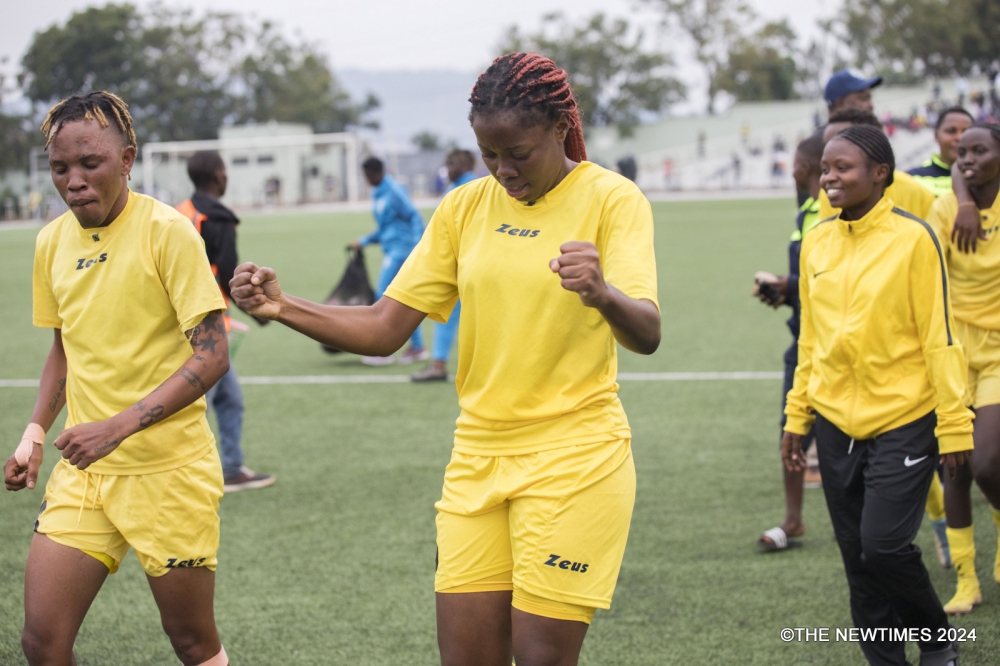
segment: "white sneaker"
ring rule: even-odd
[[[361,356],[361,363],[370,366],[385,366],[393,364],[395,361],[395,356],[389,356],[383,357],[377,356]]]

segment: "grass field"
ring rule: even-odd
[[[432,665],[437,659],[432,585],[435,553],[434,513],[457,410],[454,387],[401,384],[247,385],[244,447],[249,466],[279,475],[275,487],[224,497],[216,602],[218,625],[233,664]],[[833,628],[851,626],[845,579],[821,491],[807,491],[805,548],[776,555],[757,555],[753,543],[762,530],[780,523],[784,511],[777,451],[780,381],[624,381],[620,395],[631,420],[639,486],[631,534],[612,610],[597,615],[584,646],[582,665],[863,664],[858,645],[833,641]],[[651,358],[621,353],[622,372],[778,371],[789,336],[783,322],[788,312],[773,312],[748,297],[754,270],[785,272],[786,246],[794,210],[790,200],[655,204],[663,344]],[[324,298],[344,267],[344,244],[371,226],[367,214],[249,216],[240,228],[241,257],[276,267],[285,291],[314,299]],[[176,664],[137,560],[130,556],[98,597],[79,635],[77,653],[80,665]],[[35,378],[40,372],[52,335],[30,327],[30,277],[34,230],[0,230],[0,379]],[[22,621],[23,569],[41,489],[4,494],[0,516],[0,664],[23,664],[18,640]],[[365,369],[355,357],[323,355],[317,344],[276,325],[251,331],[234,362],[243,377],[349,374],[400,374],[401,368]],[[977,641],[963,646],[963,665],[1000,664],[1000,589],[991,580],[997,533],[981,495],[973,494],[984,605],[955,624],[977,629]],[[35,392],[29,388],[0,388],[0,439],[12,451],[31,412]],[[947,600],[954,590],[954,575],[937,567],[927,525],[918,538],[939,594]],[[785,627],[830,627],[831,643],[782,643],[778,632]],[[58,457],[48,448],[44,475]],[[373,272],[379,256],[368,257]]]

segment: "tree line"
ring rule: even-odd
[[[707,112],[713,113],[723,92],[741,101],[783,100],[820,95],[826,74],[851,65],[898,83],[912,83],[927,77],[994,71],[998,63],[994,45],[1000,42],[1000,4],[994,0],[846,0],[838,14],[820,22],[820,36],[804,45],[787,21],[763,21],[744,0],[637,0],[658,19],[649,24],[598,13],[574,22],[561,14],[546,15],[536,29],[508,28],[497,51],[534,51],[549,56],[568,71],[587,127],[612,126],[628,136],[647,114],[659,113],[687,97],[687,88],[676,75],[676,60],[666,41],[689,49],[707,84]],[[154,7],[144,11],[131,4],[110,4],[75,12],[66,22],[37,33],[23,57],[16,82],[0,80],[0,98],[19,92],[31,103],[31,110],[22,114],[0,113],[0,170],[23,167],[36,138],[38,114],[58,99],[76,93],[107,88],[129,101],[139,142],[216,138],[219,126],[275,120],[310,124],[317,133],[377,126],[370,118],[378,99],[352,100],[338,83],[324,54],[315,44],[289,38],[273,23],[215,11],[200,16],[191,11]]]
[[[22,114],[0,113],[0,169],[25,167],[30,146],[39,144],[38,116],[62,97],[94,90],[110,90],[129,102],[138,142],[213,139],[221,126],[274,120],[309,124],[317,132],[335,132],[354,127],[378,127],[369,114],[380,104],[373,95],[356,102],[339,85],[324,54],[314,44],[288,38],[275,23],[250,19],[237,14],[216,12],[198,15],[191,11],[155,7],[145,11],[131,4],[110,4],[76,12],[64,23],[36,33],[22,59],[16,87],[0,81],[0,95],[19,91],[30,103],[31,109]]]
[[[838,14],[819,21],[819,36],[804,44],[787,21],[764,21],[745,0],[638,0],[638,5],[652,11],[659,21],[645,30],[623,19],[612,20],[599,13],[574,24],[561,14],[547,15],[537,30],[526,33],[512,26],[498,50],[531,50],[547,55],[569,71],[584,122],[590,126],[617,125],[620,135],[630,135],[644,111],[660,112],[686,97],[686,86],[675,76],[676,64],[671,50],[645,44],[650,32],[672,41],[679,36],[700,68],[707,87],[707,113],[714,113],[721,93],[727,93],[739,101],[764,101],[820,97],[828,74],[852,66],[883,77],[888,83],[913,84],[926,78],[1000,71],[1000,58],[994,45],[1000,43],[1000,4],[995,0],[846,0]]]

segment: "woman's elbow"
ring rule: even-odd
[[[640,348],[635,350],[638,353],[644,355],[651,355],[657,351],[661,340],[661,336],[658,330],[654,336],[651,336],[647,339],[642,341]]]

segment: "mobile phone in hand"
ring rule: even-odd
[[[763,295],[769,304],[773,305],[781,300],[781,295],[773,285],[765,282],[758,283],[758,292]]]

